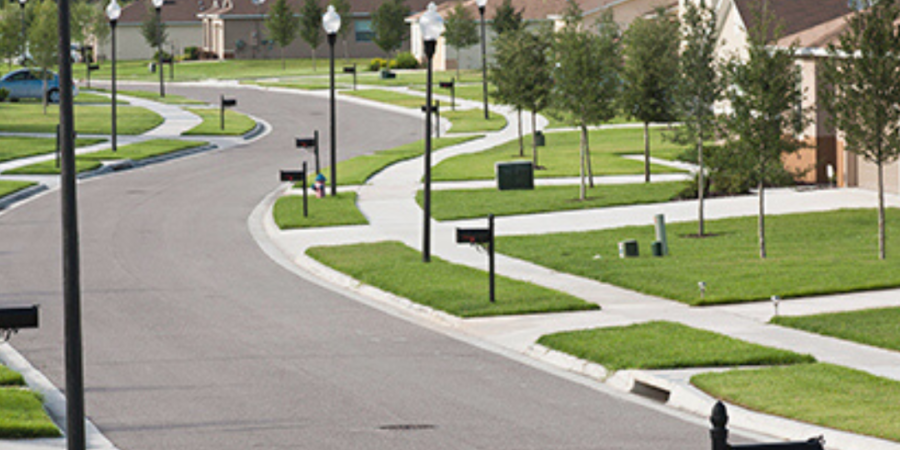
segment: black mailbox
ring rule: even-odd
[[[305,148],[314,147],[316,146],[316,142],[315,138],[296,138],[295,140],[296,144],[296,148]]]
[[[457,228],[456,243],[490,243],[491,237],[490,229],[465,229]]]
[[[89,71],[95,71],[100,69],[100,66],[95,64],[96,65],[89,65],[88,68]]]
[[[439,83],[440,88],[450,89],[454,87],[454,81],[448,81],[450,82],[443,81]]]
[[[282,170],[280,173],[280,181],[285,182],[291,182],[300,181],[305,179],[306,175],[305,171],[299,170],[289,171],[291,170]]]
[[[5,330],[15,330],[29,328],[38,328],[38,305],[33,305],[26,307],[22,307],[0,308],[0,329]]]
[[[224,107],[232,107],[237,105],[237,100],[235,99],[228,99],[222,98],[221,101],[221,106]]]
[[[356,73],[356,67],[354,66],[345,66],[343,69],[344,73]]]

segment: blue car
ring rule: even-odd
[[[9,100],[27,99],[28,98],[40,100],[43,98],[43,83],[40,70],[26,68],[13,71],[6,74],[0,80],[0,87],[9,91]],[[59,103],[59,78],[57,74],[47,71],[48,75],[46,85],[46,96],[48,101],[52,103]],[[78,92],[77,87],[73,84],[73,98]]]

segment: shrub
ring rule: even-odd
[[[398,54],[396,58],[392,63],[396,63],[390,67],[392,68],[403,69],[414,69],[418,68],[419,63],[417,59],[409,52],[403,52]]]
[[[725,145],[726,146],[704,146],[704,163],[707,174],[705,192],[709,195],[738,195],[748,193],[759,184],[755,168],[755,161],[749,156]],[[776,172],[768,174],[767,186],[774,187],[790,186],[796,184],[796,178],[804,176],[804,171],[794,173],[782,168]],[[699,184],[697,175],[690,184],[678,197],[688,199],[696,198]],[[688,148],[677,159],[697,164],[696,149]]]
[[[9,90],[8,90],[4,88],[0,88],[0,102],[5,102],[9,95]]]
[[[154,62],[159,61],[160,52],[161,54],[163,63],[167,63],[172,60],[172,54],[165,51],[157,51],[154,53],[153,60]]]
[[[369,66],[369,70],[372,71],[377,71],[384,67],[388,67],[388,63],[385,59],[381,58],[375,58],[370,61]]]
[[[193,46],[189,46],[184,48],[184,59],[189,60],[195,60],[199,59],[200,55],[200,51],[199,47]]]

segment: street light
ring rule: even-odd
[[[253,50],[253,58],[255,59],[260,48],[261,44],[260,24],[259,23],[261,20],[258,16],[256,23],[256,41]],[[254,5],[255,5],[256,9],[257,16],[261,15],[260,14],[260,7],[266,0],[251,0]]]
[[[483,82],[483,91],[484,113],[485,120],[489,120],[488,101],[488,92],[486,74],[486,43],[485,20],[485,11],[487,0],[475,0],[480,14],[481,24],[481,46],[482,60]]]
[[[26,59],[27,41],[25,19],[25,8],[26,0],[18,0],[20,6],[21,14],[22,43],[22,65],[24,66],[26,63]]]
[[[427,63],[426,102],[425,149],[424,212],[423,247],[422,254],[423,262],[430,262],[430,230],[431,208],[431,143],[432,91],[432,61],[436,48],[437,42],[444,30],[443,18],[437,12],[436,5],[432,1],[420,19],[419,23],[424,43],[424,47]]]
[[[117,95],[116,72],[116,25],[121,13],[121,8],[115,0],[111,0],[106,9],[106,14],[109,20],[111,31],[112,76],[112,100],[111,111],[112,109],[111,135],[112,151],[117,152]]]
[[[333,5],[329,5],[326,12],[322,17],[322,21],[328,40],[330,52],[330,150],[331,172],[331,195],[336,197],[336,168],[337,164],[336,157],[336,139],[335,98],[335,72],[334,63],[335,57],[334,50],[337,34],[341,25],[341,19]]]
[[[165,97],[163,66],[163,58],[162,43],[163,35],[161,15],[161,7],[163,6],[164,0],[152,0],[152,3],[156,11],[157,21],[157,32],[158,48],[157,46],[158,54],[158,63],[157,70],[159,71],[160,89],[160,97]]]

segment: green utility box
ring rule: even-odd
[[[396,77],[396,73],[392,72],[389,70],[381,70],[380,75],[381,79],[395,79]]]
[[[498,187],[499,190],[527,190],[534,189],[534,168],[532,162],[528,161],[516,161],[512,162],[497,162],[495,168]]]
[[[665,256],[665,253],[663,243],[660,241],[654,241],[651,245],[651,252],[654,257],[661,257]]]
[[[639,250],[637,240],[628,240],[618,242],[619,252],[619,258],[638,257],[639,255]]]
[[[541,131],[537,131],[535,134],[535,142],[536,146],[541,147],[545,146],[546,144],[546,139],[544,133]]]

